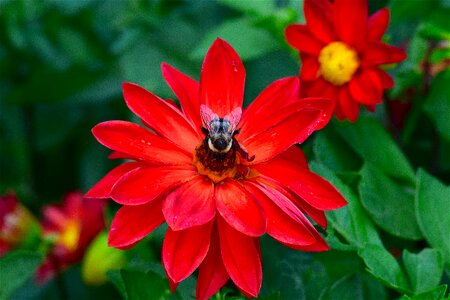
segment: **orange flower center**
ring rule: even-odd
[[[64,229],[58,238],[58,243],[64,246],[67,250],[72,251],[76,250],[78,243],[81,230],[81,225],[80,223],[73,220],[69,220],[66,225]]]
[[[215,152],[210,149],[207,143],[204,142],[197,146],[194,155],[193,163],[197,168],[199,174],[207,176],[215,183],[218,183],[227,178],[242,179],[255,176],[255,171],[251,169],[247,166],[240,163],[241,157],[237,153],[235,149],[233,148],[226,152],[222,153]]]
[[[322,48],[318,58],[320,65],[319,71],[325,80],[337,86],[340,86],[350,81],[353,75],[359,67],[360,62],[356,51],[343,42],[333,42]]]

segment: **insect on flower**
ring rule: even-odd
[[[282,244],[298,250],[321,251],[330,249],[305,214],[309,214],[313,221],[326,228],[324,211],[343,207],[347,203],[331,184],[309,170],[303,152],[293,144],[302,142],[313,132],[325,126],[331,117],[333,102],[327,99],[298,99],[299,79],[295,77],[282,78],[269,85],[243,112],[242,107],[244,90],[245,70],[239,57],[232,47],[221,39],[217,39],[206,54],[199,83],[166,64],[162,66],[163,76],[180,101],[181,109],[134,84],[124,82],[123,89],[126,104],[150,130],[133,123],[122,121],[109,121],[98,124],[91,130],[98,141],[113,151],[111,158],[126,158],[131,160],[113,169],[85,195],[90,198],[110,198],[122,205],[111,223],[108,240],[109,245],[121,249],[129,249],[165,221],[169,226],[162,246],[162,261],[172,289],[198,269],[198,276],[196,294],[197,299],[206,299],[216,293],[230,278],[247,297],[256,297],[261,287],[262,271],[259,237],[266,233]]]

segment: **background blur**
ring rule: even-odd
[[[214,39],[219,36],[229,42],[243,59],[247,74],[245,100],[247,105],[267,85],[277,78],[297,75],[300,64],[297,54],[287,46],[283,34],[286,24],[303,23],[302,0],[222,0],[218,1],[172,0],[135,1],[53,0],[0,0],[0,195],[14,190],[22,203],[36,215],[40,215],[42,206],[59,201],[69,191],[80,190],[84,193],[119,162],[106,159],[109,152],[94,139],[90,131],[96,123],[116,119],[138,121],[126,107],[121,92],[121,82],[135,82],[165,99],[175,97],[162,79],[160,63],[165,62],[198,80],[204,55]],[[391,21],[385,38],[389,43],[404,49],[410,57],[402,64],[388,67],[396,82],[395,88],[389,91],[384,102],[370,118],[385,126],[415,171],[420,166],[446,184],[450,183],[450,99],[449,82],[450,1],[446,0],[369,1],[371,14],[385,5],[391,8]],[[111,287],[85,288],[79,278],[79,270],[69,271],[79,293],[68,297],[73,299],[99,296],[119,296]],[[34,296],[46,298],[58,297],[54,285],[34,292]],[[342,274],[342,265],[332,265],[327,271],[331,277],[323,281],[330,284]],[[342,264],[347,260],[352,267],[353,257],[334,255],[322,258]],[[317,134],[304,145],[309,158],[313,157],[313,143]],[[316,299],[320,291],[304,289],[306,299]],[[334,133],[330,129],[320,133],[322,140]],[[155,245],[153,261],[158,264],[159,250]],[[298,256],[298,260],[310,260],[309,256]],[[357,169],[360,163],[348,163]],[[264,276],[277,276],[266,272]],[[362,115],[369,115],[363,108]]]

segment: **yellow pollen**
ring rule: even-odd
[[[80,223],[75,221],[68,221],[63,232],[59,235],[58,239],[58,243],[62,244],[64,247],[70,251],[74,251],[77,247],[79,239],[79,237],[81,229]]]
[[[350,81],[353,75],[359,67],[359,59],[356,51],[344,43],[342,42],[332,42],[323,48],[320,53],[318,59],[319,59],[320,67],[319,71],[325,80],[337,86],[340,86]]]

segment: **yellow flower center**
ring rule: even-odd
[[[72,251],[76,250],[78,243],[81,230],[81,227],[79,222],[73,221],[68,221],[63,232],[59,235],[58,239],[58,243],[62,244],[64,247],[70,251]]]
[[[320,67],[319,71],[325,80],[337,86],[340,86],[350,81],[353,75],[359,67],[359,59],[356,51],[344,43],[342,42],[332,42],[322,49],[319,55],[319,59]]]

